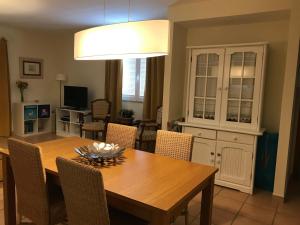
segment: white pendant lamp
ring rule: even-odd
[[[146,21],[132,22],[101,26],[81,31],[75,34],[74,45],[74,58],[77,60],[100,60],[113,59],[136,58],[142,58],[168,55],[169,49],[169,20],[150,20]]]

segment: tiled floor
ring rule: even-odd
[[[283,203],[281,199],[273,197],[271,193],[260,190],[256,191],[254,195],[250,195],[233,190],[216,186],[215,185],[213,216],[213,224],[216,225],[300,225],[300,183],[297,183],[290,191],[291,195],[286,203]],[[200,220],[200,214],[201,194],[199,194],[189,203],[189,209],[190,217],[189,215],[190,225],[198,225]],[[3,212],[3,194],[2,183],[0,183],[0,225],[4,224],[3,219],[4,219]],[[47,135],[47,136],[27,141],[34,143],[55,139],[56,137]],[[180,217],[175,221],[175,225],[184,225],[184,217]],[[5,140],[0,138],[0,147],[5,146]]]
[[[298,191],[298,196],[294,196],[291,200],[286,203],[282,203],[280,199],[272,197],[270,193],[262,191],[259,191],[252,196],[236,191],[216,186],[215,189],[215,193],[213,213],[213,224],[216,225],[300,225],[300,199],[299,188]],[[190,218],[189,216],[190,225],[198,225],[200,220],[200,216],[199,214],[200,210],[201,194],[198,194],[190,203],[189,208]],[[2,183],[0,183],[0,225],[4,224],[3,207],[3,194]],[[184,225],[184,217],[180,216],[176,221],[174,225]]]
[[[250,195],[237,191],[216,186],[214,195],[213,222],[214,225],[300,225],[300,185],[297,186],[289,201],[285,203],[279,198],[273,197],[271,193],[259,190],[256,191],[254,195]],[[193,225],[199,224],[200,218],[199,214],[200,210],[201,195],[199,195],[194,199],[192,200],[189,206],[190,218],[190,224]],[[184,218],[178,218],[174,225],[184,225]]]

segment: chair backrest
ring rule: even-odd
[[[156,123],[160,125],[161,127],[162,121],[162,109],[163,109],[161,105],[157,110],[157,112]]]
[[[129,126],[111,123],[108,124],[108,125],[106,137],[106,143],[112,143],[117,144],[121,147],[129,148],[133,148],[135,147],[135,143],[137,131],[137,128],[133,126]]]
[[[155,153],[160,155],[165,156],[171,157],[175,159],[190,161],[191,160],[192,144],[193,138],[191,134],[180,133],[168,131],[160,130],[157,133],[156,145],[155,149]]]
[[[20,214],[25,216],[32,220],[36,224],[45,225],[50,223],[50,218],[48,197],[48,193],[46,183],[45,169],[44,169],[41,158],[41,152],[38,146],[33,145],[16,139],[10,138],[8,141],[8,146],[12,168],[16,185],[18,201],[18,206]]]
[[[110,225],[109,218],[106,196],[104,187],[102,175],[100,171],[90,166],[80,164],[76,162],[58,157],[56,160],[56,162],[66,204],[68,219],[68,225]]]
[[[93,120],[101,120],[105,119],[108,114],[110,114],[111,103],[108,100],[104,99],[97,99],[91,102],[91,106],[92,116]]]

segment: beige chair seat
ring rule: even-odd
[[[142,140],[145,141],[155,141],[156,139],[157,131],[151,130],[144,130],[143,134],[142,135]],[[142,131],[140,128],[138,131],[137,138],[138,141],[140,139],[140,135]]]
[[[88,122],[83,124],[82,129],[86,131],[101,131],[105,129],[105,125],[102,121],[98,121],[96,122]]]

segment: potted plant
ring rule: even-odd
[[[16,82],[16,84],[20,91],[21,98],[21,102],[24,102],[24,90],[28,88],[28,83],[23,81],[20,81],[20,80]]]
[[[124,118],[132,118],[134,114],[134,111],[132,110],[125,109],[121,109],[119,113],[120,116]]]

